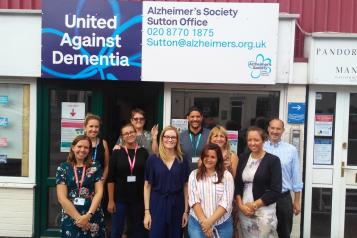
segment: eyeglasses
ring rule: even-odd
[[[163,138],[167,140],[171,140],[174,141],[178,138],[175,136],[168,136],[164,135]]]
[[[136,118],[132,118],[132,120],[134,120],[136,122],[140,121],[144,121],[146,119],[143,117],[138,117]]]
[[[128,132],[124,133],[121,135],[124,137],[125,136],[126,137],[132,135],[133,135],[137,132],[133,131]]]

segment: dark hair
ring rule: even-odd
[[[90,120],[94,120],[92,119],[99,121],[99,124],[101,124],[101,118],[97,115],[91,113],[87,113],[87,114],[84,121],[84,126],[86,126]]]
[[[195,111],[199,112],[201,116],[203,116],[203,112],[202,111],[199,107],[195,106],[191,106],[193,107],[190,107],[186,115],[187,116],[189,116],[191,112]]]
[[[280,123],[281,121],[282,127],[283,129],[284,127],[284,123],[281,119],[277,117],[272,117],[274,118],[270,118],[268,125],[269,127],[270,125],[270,123],[275,120],[279,121]]]
[[[221,183],[224,175],[225,169],[224,165],[222,152],[219,146],[215,144],[210,143],[205,145],[201,153],[201,154],[200,158],[202,162],[201,166],[199,166],[196,177],[197,180],[203,179],[206,175],[206,168],[204,164],[204,159],[210,149],[216,152],[217,158],[217,162],[215,168],[215,170],[217,174],[218,180],[214,183],[216,184]]]
[[[142,109],[138,108],[133,108],[135,109],[131,110],[131,118],[133,118],[135,114],[141,114],[145,119],[145,113]]]
[[[89,137],[85,135],[80,135],[76,137],[75,138],[72,143],[70,149],[70,151],[67,158],[67,162],[74,166],[76,163],[75,155],[72,149],[73,146],[77,145],[78,142],[82,140],[87,140],[89,144],[89,152],[87,156],[84,161],[84,163],[87,168],[91,167],[92,163],[92,143]]]
[[[258,133],[264,142],[266,138],[266,134],[265,131],[261,128],[256,126],[252,126],[248,128],[246,132],[246,140],[248,140],[248,135],[251,131],[255,131],[258,132]]]

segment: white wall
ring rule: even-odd
[[[41,15],[39,11],[27,11],[23,13],[18,13],[7,10],[1,10],[0,14],[0,75],[3,76],[41,77]]]
[[[33,237],[34,203],[34,188],[18,188],[0,187],[0,237]]]

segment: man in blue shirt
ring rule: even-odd
[[[284,122],[278,118],[273,118],[269,123],[268,130],[269,138],[264,144],[264,149],[268,152],[279,157],[281,162],[282,172],[282,194],[280,198],[276,203],[276,212],[278,223],[277,231],[280,238],[286,238],[290,237],[293,221],[293,214],[297,215],[301,212],[300,197],[303,185],[301,177],[298,153],[294,146],[281,140],[281,137],[284,131]],[[294,192],[294,201],[292,201],[291,192]]]
[[[198,161],[204,146],[207,142],[210,131],[207,129],[202,127],[203,115],[202,111],[198,107],[192,106],[189,110],[187,114],[188,126],[188,130],[184,130],[180,135],[180,142],[182,150],[184,154],[189,159],[190,171],[197,169]]]

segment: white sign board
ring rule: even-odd
[[[332,164],[332,139],[315,139],[314,148],[314,164]]]
[[[183,131],[188,129],[188,120],[186,119],[171,119],[171,125],[177,128],[178,132],[181,133]]]
[[[62,102],[62,105],[61,118],[77,120],[83,120],[85,117],[85,103],[77,102]]]
[[[333,128],[333,115],[315,115],[315,136],[332,136]]]
[[[143,5],[142,63],[146,67],[142,67],[142,81],[179,82],[216,83],[251,84],[274,84],[276,79],[278,28],[279,4],[240,3],[192,2],[146,2]]]
[[[311,65],[310,83],[313,84],[345,85],[357,85],[357,38],[333,38],[326,37],[322,38],[315,38],[311,39],[311,48],[309,61]]]

